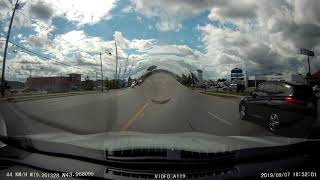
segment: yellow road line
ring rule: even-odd
[[[127,130],[133,123],[135,121],[140,117],[142,117],[142,114],[143,116],[145,109],[150,105],[147,103],[143,105],[132,117],[121,126],[121,131],[127,131]]]

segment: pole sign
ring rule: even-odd
[[[303,48],[300,49],[300,54],[302,54],[310,56],[314,56],[314,52]]]

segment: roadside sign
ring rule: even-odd
[[[300,49],[300,54],[302,54],[310,56],[314,56],[314,52],[303,48]]]

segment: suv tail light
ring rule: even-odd
[[[305,102],[303,100],[299,100],[296,98],[291,96],[287,96],[289,97],[286,97],[287,103],[290,105],[304,104]]]

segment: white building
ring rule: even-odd
[[[300,84],[307,84],[307,79],[306,81],[305,77],[300,74],[284,73],[276,73],[278,74],[263,75],[253,76],[249,76],[248,79],[248,86],[253,87],[253,86],[255,87],[260,83],[266,81],[283,81]]]

